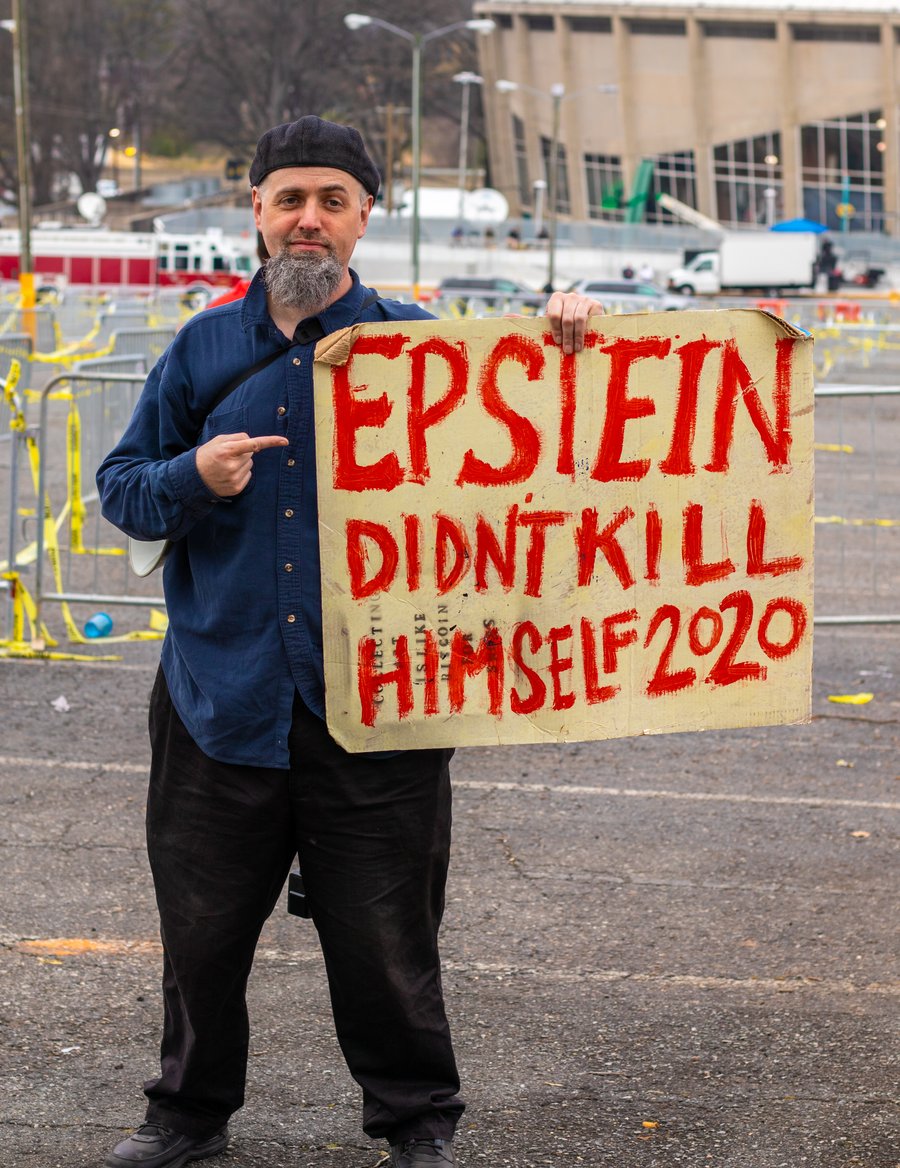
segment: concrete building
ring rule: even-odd
[[[717,0],[479,0],[475,14],[493,19],[498,28],[479,42],[493,184],[508,198],[512,213],[540,218],[547,206],[551,155],[556,154],[555,196],[560,219],[662,222],[672,219],[654,200],[663,191],[725,225],[741,227],[806,216],[832,229],[900,234],[898,155],[898,73],[900,69],[900,3],[893,0]]]

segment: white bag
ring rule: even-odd
[[[128,536],[128,553],[130,565],[133,572],[140,577],[144,577],[150,574],[164,562],[172,542],[167,539],[148,541],[138,540]]]

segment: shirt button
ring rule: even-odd
[[[284,571],[289,572],[293,571],[293,565],[292,563],[288,563],[284,565]]]
[[[285,415],[287,411],[285,407],[281,406],[277,408],[277,415],[280,417]]]
[[[295,623],[296,619],[295,615],[293,614],[289,614],[286,619],[288,624],[289,623]]]
[[[298,366],[301,364],[301,360],[299,357],[295,357],[292,362],[293,366]]]
[[[294,513],[293,509],[285,509],[284,516],[289,519],[293,517]]]
[[[290,457],[287,461],[288,468],[289,467],[293,467],[295,464],[295,459],[291,458]]]

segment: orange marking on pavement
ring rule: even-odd
[[[148,953],[157,954],[161,952],[160,942],[149,941],[115,940],[100,940],[84,938],[50,938],[48,939],[25,939],[15,942],[13,947],[20,951],[37,955],[52,954],[58,956],[75,956],[88,953],[121,954],[141,954]]]

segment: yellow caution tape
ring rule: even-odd
[[[853,526],[864,526],[893,527],[900,526],[900,520],[880,518],[873,518],[869,519],[861,518],[846,518],[838,516],[815,516],[815,523],[820,524],[831,524]]]

